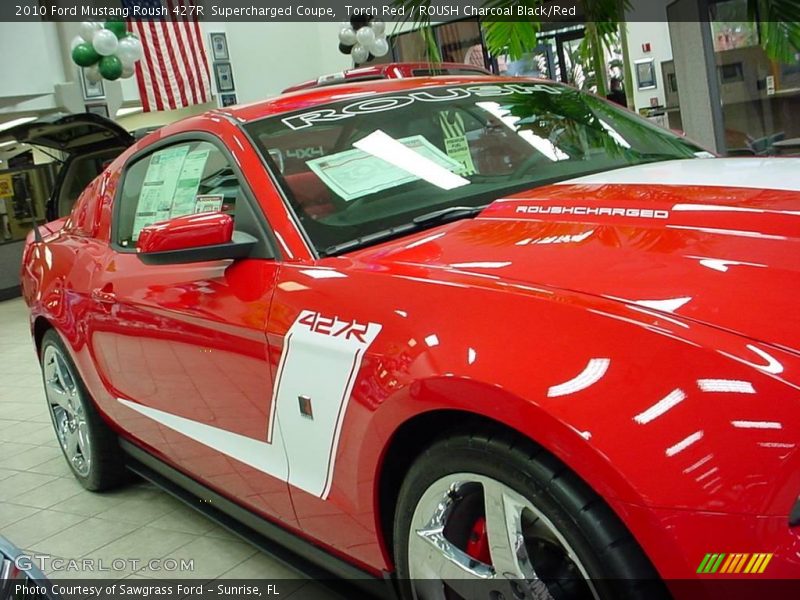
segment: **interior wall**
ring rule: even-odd
[[[230,55],[232,60],[237,96],[240,103],[253,102],[277,95],[286,87],[327,73],[339,71],[352,67],[352,62],[349,56],[341,54],[338,50],[338,32],[341,25],[334,22],[311,23],[297,22],[275,23],[254,23],[230,22],[225,24]],[[216,24],[208,23],[209,30]]]
[[[628,54],[631,66],[633,81],[626,85],[626,93],[632,93],[636,111],[651,106],[651,98],[656,98],[658,104],[662,106],[666,105],[665,88],[661,66],[662,62],[672,60],[673,56],[668,25],[666,21],[660,22],[631,22],[627,23]],[[636,60],[654,59],[657,85],[656,89],[642,90],[637,90],[635,67]],[[650,43],[650,51],[646,52],[642,49],[645,43]],[[631,17],[636,13],[629,13]]]

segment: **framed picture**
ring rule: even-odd
[[[237,98],[235,93],[228,93],[226,94],[221,94],[220,96],[221,106],[224,107],[232,106],[237,104]]]
[[[85,112],[99,115],[108,118],[110,118],[108,107],[106,103],[98,104],[89,104],[85,105]]]
[[[215,33],[210,33],[210,38],[212,53],[213,61],[228,61],[230,58],[227,43],[226,34],[222,32],[217,32]]]
[[[214,64],[214,69],[217,88],[218,92],[222,93],[227,92],[233,92],[235,88],[232,71],[232,65],[228,62],[219,62]]]
[[[637,82],[637,88],[640,90],[655,89],[657,86],[656,76],[654,63],[654,59],[642,59],[634,62]]]
[[[86,79],[85,69],[79,68],[81,82],[84,100],[100,99],[105,98],[105,94],[104,83],[102,79],[96,82],[91,82]]]

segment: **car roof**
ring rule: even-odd
[[[218,110],[243,123],[259,120],[268,117],[314,107],[349,98],[355,99],[378,93],[388,93],[456,85],[534,82],[541,83],[555,83],[549,80],[501,76],[471,75],[454,76],[414,77],[365,81],[343,82],[339,84],[306,89],[288,93],[266,100]]]
[[[319,77],[292,85],[284,89],[282,93],[287,93],[304,89],[333,85],[340,83],[358,80],[366,81],[387,78],[404,78],[416,76],[414,71],[426,71],[418,76],[440,76],[447,75],[447,73],[436,73],[436,71],[463,71],[459,73],[450,73],[454,75],[484,75],[489,76],[493,74],[485,68],[464,63],[448,62],[437,63],[421,62],[392,62],[390,63],[366,64],[357,67],[323,75]]]

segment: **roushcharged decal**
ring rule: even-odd
[[[286,333],[272,395],[267,440],[262,441],[168,413],[123,399],[117,399],[121,404],[217,451],[322,499],[326,499],[330,492],[341,431],[353,387],[365,353],[381,331],[382,324],[347,320],[310,310],[303,310]]]

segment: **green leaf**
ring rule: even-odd
[[[760,41],[762,47],[770,59],[784,63],[794,63],[800,50],[800,3],[796,0],[748,0],[748,13],[751,21],[758,22]]]

